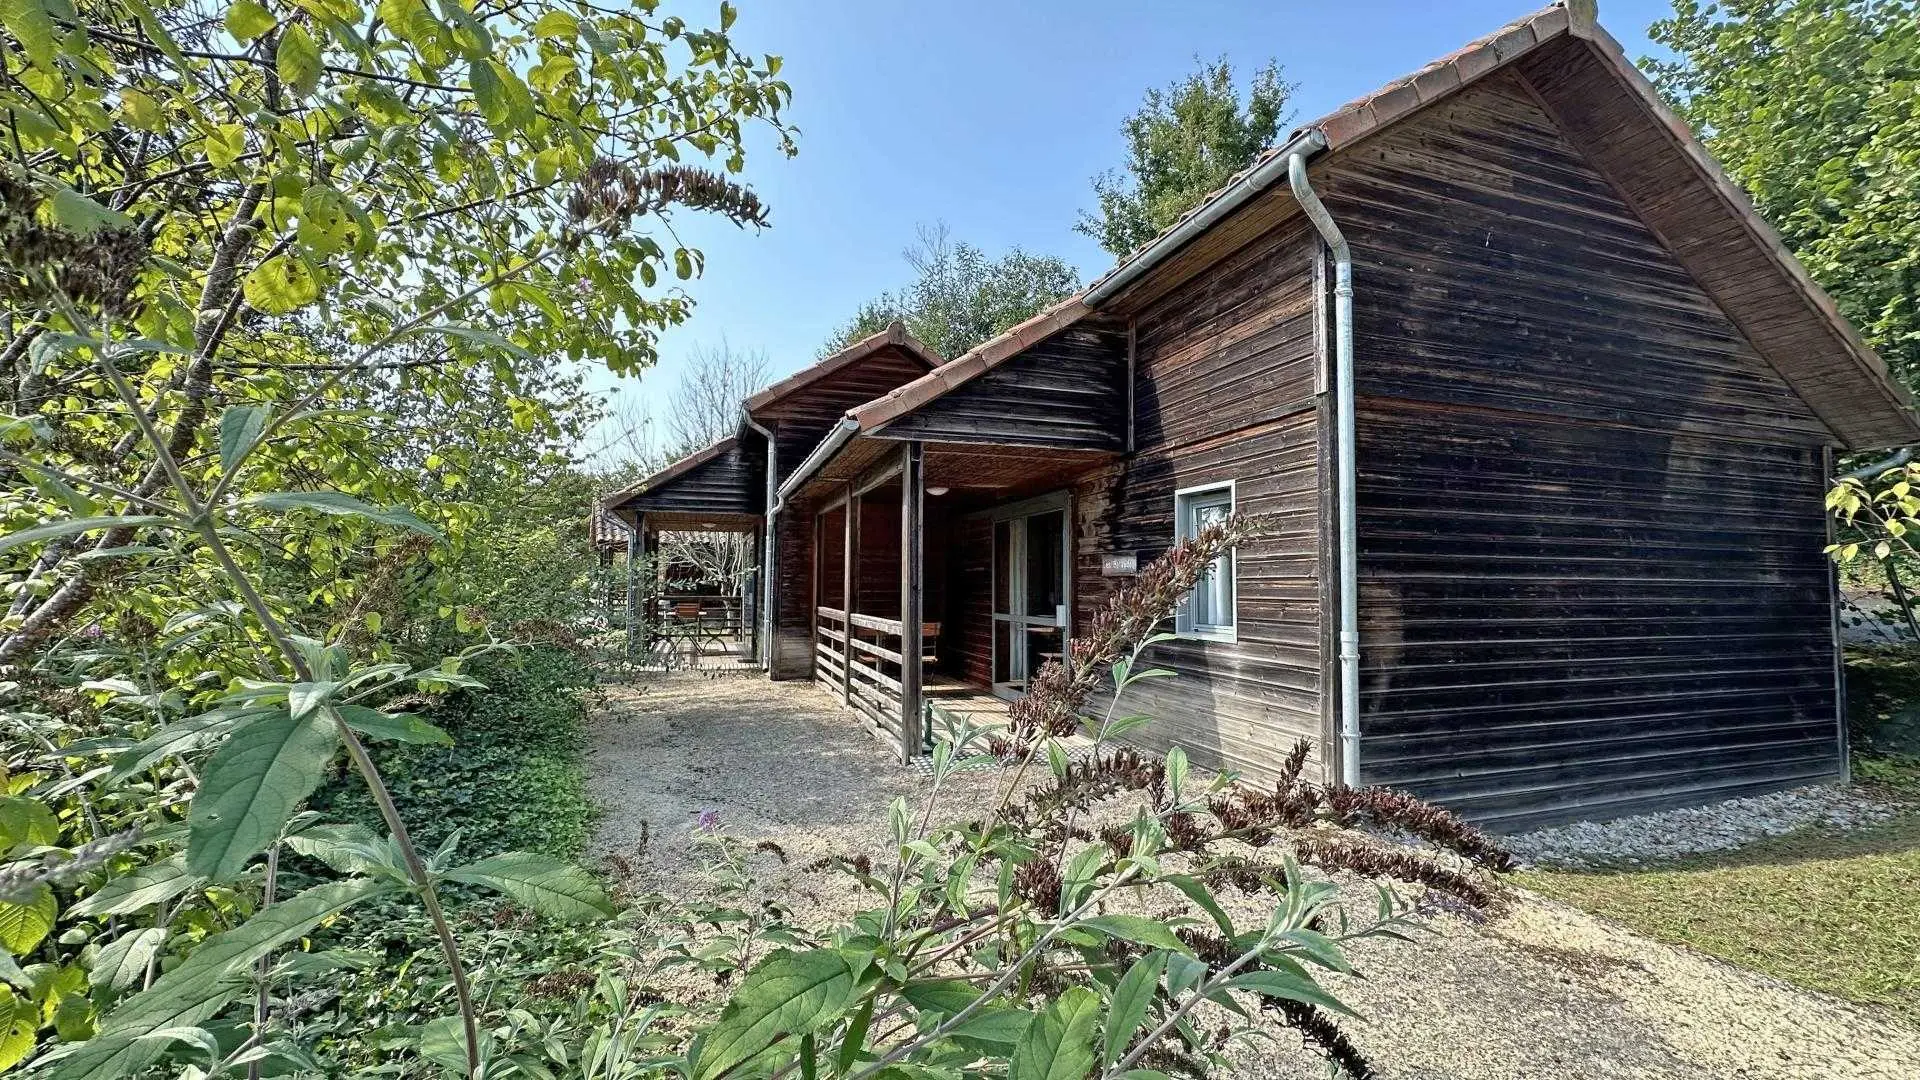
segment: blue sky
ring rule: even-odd
[[[765,147],[749,158],[746,179],[772,209],[772,228],[755,234],[707,220],[675,222],[683,238],[707,253],[706,274],[687,289],[699,304],[691,322],[666,334],[659,367],[620,383],[610,402],[639,398],[656,415],[688,352],[724,341],[736,349],[765,351],[775,378],[814,360],[819,344],[865,300],[907,279],[902,253],[922,223],[945,222],[954,237],[995,253],[1014,246],[1062,256],[1090,278],[1109,265],[1109,256],[1071,227],[1092,200],[1090,178],[1122,161],[1121,123],[1149,87],[1162,86],[1192,70],[1195,57],[1228,56],[1243,79],[1272,56],[1296,88],[1294,122],[1308,121],[1538,7],[1542,0],[1265,0],[1148,3],[1143,0],[1052,0],[889,3],[878,0],[735,0],[741,11],[733,36],[747,51],[779,53],[794,95],[789,119],[800,128],[798,156],[788,159]],[[1600,18],[1633,58],[1653,51],[1644,29],[1671,9],[1667,0],[1606,0]],[[586,438],[581,449],[592,454],[622,427],[616,418]],[[702,3],[677,5],[692,20],[719,8]],[[605,392],[617,381],[598,369],[589,382]]]

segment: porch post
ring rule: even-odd
[[[645,518],[642,514],[638,519],[642,527],[641,536],[641,559],[646,565],[648,579],[639,591],[636,609],[638,618],[647,628],[646,646],[650,648],[654,642],[653,626],[646,610],[648,603],[655,602],[661,593],[661,575],[662,567],[658,558],[660,539],[658,532],[645,528]],[[630,628],[629,637],[633,634]]]
[[[901,581],[901,749],[903,761],[911,762],[921,743],[920,729],[923,679],[922,665],[923,521],[924,506],[923,445],[918,441],[908,441],[902,449]]]
[[[626,649],[629,660],[634,656],[638,647],[635,629],[637,621],[638,599],[638,563],[641,540],[641,531],[644,526],[644,514],[636,513],[628,534],[626,576]]]
[[[860,533],[858,514],[859,498],[852,483],[846,485],[847,496],[843,518],[844,529],[842,598],[845,617],[841,629],[844,635],[841,648],[843,705],[850,706],[854,649],[852,645],[854,630],[851,620],[856,607],[855,592],[858,579],[857,567],[859,563],[858,548]]]

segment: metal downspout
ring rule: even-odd
[[[1340,716],[1341,782],[1350,787],[1358,787],[1360,740],[1359,715],[1359,638],[1357,612],[1357,531],[1352,309],[1353,301],[1351,249],[1329,212],[1309,184],[1305,153],[1295,152],[1288,156],[1288,176],[1295,198],[1330,249],[1335,262],[1334,312],[1337,499],[1338,647],[1341,699]]]
[[[758,620],[761,625],[760,641],[761,667],[771,675],[773,663],[774,634],[773,603],[775,579],[775,518],[784,500],[777,498],[777,449],[773,433],[743,410],[744,423],[763,437],[766,443],[765,509],[763,517],[760,590],[761,604]]]

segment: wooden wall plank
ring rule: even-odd
[[[1825,427],[1512,75],[1504,72],[1342,153],[1320,187],[1355,248],[1362,680],[1362,782],[1403,787],[1502,830],[1646,810],[1832,778],[1839,772],[1820,460]]]
[[[1270,777],[1298,738],[1320,741],[1323,687],[1320,630],[1320,488],[1323,481],[1315,393],[1317,358],[1313,262],[1321,247],[1299,218],[1271,228],[1139,312],[1134,327],[1134,454],[1075,486],[1075,621],[1083,628],[1120,581],[1100,575],[1104,554],[1133,552],[1143,565],[1172,546],[1175,489],[1226,480],[1236,481],[1239,511],[1276,516],[1278,532],[1241,550],[1238,562],[1238,634],[1235,642],[1184,640],[1154,647],[1148,658],[1178,675],[1141,684],[1121,708],[1157,718],[1133,738],[1157,751],[1177,742],[1198,762],[1239,771],[1256,781]],[[1322,767],[1317,745],[1311,768]]]

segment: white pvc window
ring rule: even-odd
[[[1236,633],[1236,569],[1234,552],[1226,552],[1216,559],[1195,587],[1176,616],[1176,629],[1180,634],[1205,639],[1233,641]],[[1188,540],[1205,527],[1226,521],[1234,512],[1234,484],[1230,482],[1179,490],[1175,497],[1176,540]]]

